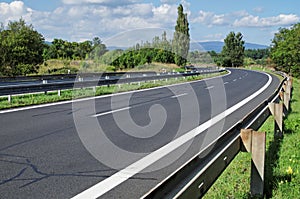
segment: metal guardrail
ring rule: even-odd
[[[247,151],[252,153],[251,184],[250,190],[252,196],[263,196],[264,177],[265,141],[265,134],[254,132],[254,130],[258,130],[270,115],[273,114],[275,119],[275,136],[283,137],[283,133],[282,124],[283,112],[287,112],[289,106],[292,84],[291,79],[285,77],[276,91],[267,100],[262,103],[238,123],[235,125],[212,144],[213,148],[211,147],[197,154],[185,164],[142,197],[145,199],[166,198],[202,198],[209,189],[234,158],[239,152],[247,150]],[[281,98],[285,103],[277,103]],[[205,154],[208,153],[203,159],[201,154]],[[251,144],[257,144],[251,147]],[[248,146],[250,142],[250,147]]]
[[[26,76],[6,77],[0,77],[0,82],[19,82],[34,81],[53,80],[62,80],[71,79],[75,80],[78,76],[85,78],[83,77],[91,77],[108,76],[110,77],[115,76],[119,76],[119,77],[124,75],[127,74],[134,77],[146,75],[156,75],[156,72],[148,71],[144,71],[146,72],[114,72],[94,73],[89,73],[69,74],[64,74],[44,75],[40,75]]]
[[[196,72],[176,73],[167,73],[157,74],[154,72],[145,72],[115,73],[91,73],[79,74],[75,76],[74,74],[70,75],[39,76],[27,77],[6,78],[6,80],[31,81],[38,79],[42,82],[35,84],[20,84],[14,85],[0,86],[0,96],[5,96],[10,95],[31,93],[40,92],[45,92],[49,91],[70,89],[75,88],[79,88],[99,86],[108,85],[129,83],[147,81],[180,77],[185,77],[199,75],[221,72],[225,70],[223,69],[219,70],[205,70]],[[73,79],[71,81],[50,82],[46,80],[55,80],[60,79],[66,80],[67,79]]]

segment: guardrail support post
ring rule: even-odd
[[[275,122],[274,125],[274,137],[277,137],[282,138],[283,136],[283,104],[281,103],[269,103],[269,108],[271,113],[274,117]]]
[[[263,197],[264,193],[264,175],[265,155],[266,135],[264,131],[263,133],[255,131],[251,129],[242,129],[241,132],[241,137],[243,145],[244,150],[251,153],[252,160],[251,163],[251,171],[250,188],[251,196],[256,197]]]
[[[289,80],[285,83],[283,87],[284,91],[284,104],[288,112],[289,109],[289,105],[291,97],[292,83],[291,78],[289,78]]]
[[[292,86],[290,87],[293,88],[293,79],[294,78],[290,77],[288,79],[288,85]]]
[[[61,94],[61,90],[58,90],[58,95],[60,98]]]
[[[6,96],[8,97],[8,102],[11,103],[12,97],[11,95]]]
[[[49,82],[47,80],[43,80],[42,82],[43,84],[47,84]],[[47,91],[45,91],[44,94],[47,95]]]

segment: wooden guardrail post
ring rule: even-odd
[[[286,111],[287,112],[289,111],[289,107],[291,96],[291,94],[292,84],[290,80],[288,81],[283,85],[283,89],[284,93],[283,92],[282,100],[284,104]]]
[[[251,171],[250,188],[251,196],[254,196],[263,197],[264,193],[264,179],[265,157],[266,136],[265,132],[258,132],[251,129],[242,129],[240,134],[243,145],[242,147],[244,152],[245,151],[251,153]]]
[[[274,137],[277,137],[282,138],[283,136],[283,104],[281,103],[269,103],[269,108],[271,113],[274,117],[275,122],[274,123]]]

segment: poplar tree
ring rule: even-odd
[[[182,66],[186,64],[187,60],[187,58],[190,46],[189,24],[188,22],[187,15],[183,10],[183,6],[180,4],[178,7],[178,16],[172,43],[172,50],[175,55],[175,63],[180,66]]]

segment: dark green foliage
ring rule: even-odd
[[[217,66],[221,66],[222,64],[222,58],[221,53],[217,53],[214,51],[210,51],[208,52],[215,64],[217,64]]]
[[[188,15],[183,12],[183,6],[180,4],[178,8],[178,16],[172,43],[172,50],[175,55],[175,63],[180,66],[182,66],[186,64],[187,60],[187,58],[190,46],[189,24],[188,21],[187,16]]]
[[[132,49],[130,49],[126,51],[120,56],[111,63],[114,66],[118,69],[128,69],[133,68],[140,65],[149,64],[153,62],[168,63],[174,63],[174,54],[171,52],[163,49],[151,48],[142,48],[138,50]]]
[[[13,22],[9,22],[7,30],[1,25],[0,32],[0,75],[5,76],[11,76],[24,75],[36,72],[38,68],[38,64],[42,64],[43,60],[44,39],[42,35],[33,29],[32,25],[27,25],[23,19],[18,20],[20,21]]]
[[[243,38],[243,36],[239,31],[236,35],[234,32],[230,32],[227,36],[224,41],[225,45],[224,46],[221,53],[222,59],[222,65],[226,67],[236,67],[241,66],[243,65],[244,53],[245,49],[244,44],[246,43],[242,40]]]
[[[140,65],[149,64],[153,62],[168,63],[175,63],[175,58],[174,54],[171,49],[172,49],[170,42],[168,41],[166,36],[166,32],[165,31],[162,35],[161,40],[158,36],[154,37],[152,43],[146,42],[141,44],[137,43],[134,47],[124,51],[120,54],[120,49],[116,54],[117,56],[112,62],[108,63],[116,67],[116,69],[128,69],[133,68]]]
[[[249,49],[245,50],[244,55],[246,56],[244,57],[252,58],[254,60],[265,59],[269,57],[270,55],[270,49],[268,48],[264,49]]]
[[[108,51],[106,47],[102,42],[99,37],[95,37],[92,41],[86,41],[78,43],[76,42],[71,42],[60,39],[55,39],[53,40],[51,45],[47,45],[47,46],[44,50],[44,51],[43,55],[45,60],[52,59],[59,59],[80,60],[85,59],[87,58],[97,60]]]
[[[296,77],[300,77],[300,50],[299,52],[300,46],[300,23],[298,23],[291,28],[289,29],[286,28],[280,29],[278,33],[276,33],[272,42],[271,55],[272,60],[276,64],[276,68],[285,72],[290,73]]]
[[[52,44],[47,46],[44,50],[44,51],[43,55],[45,60],[52,59],[66,59],[79,60],[87,58],[89,54],[93,52],[92,57],[98,57],[102,55],[106,52],[106,47],[104,44],[94,43],[90,41],[85,41],[80,43],[74,42],[70,42],[60,39],[53,39]]]

